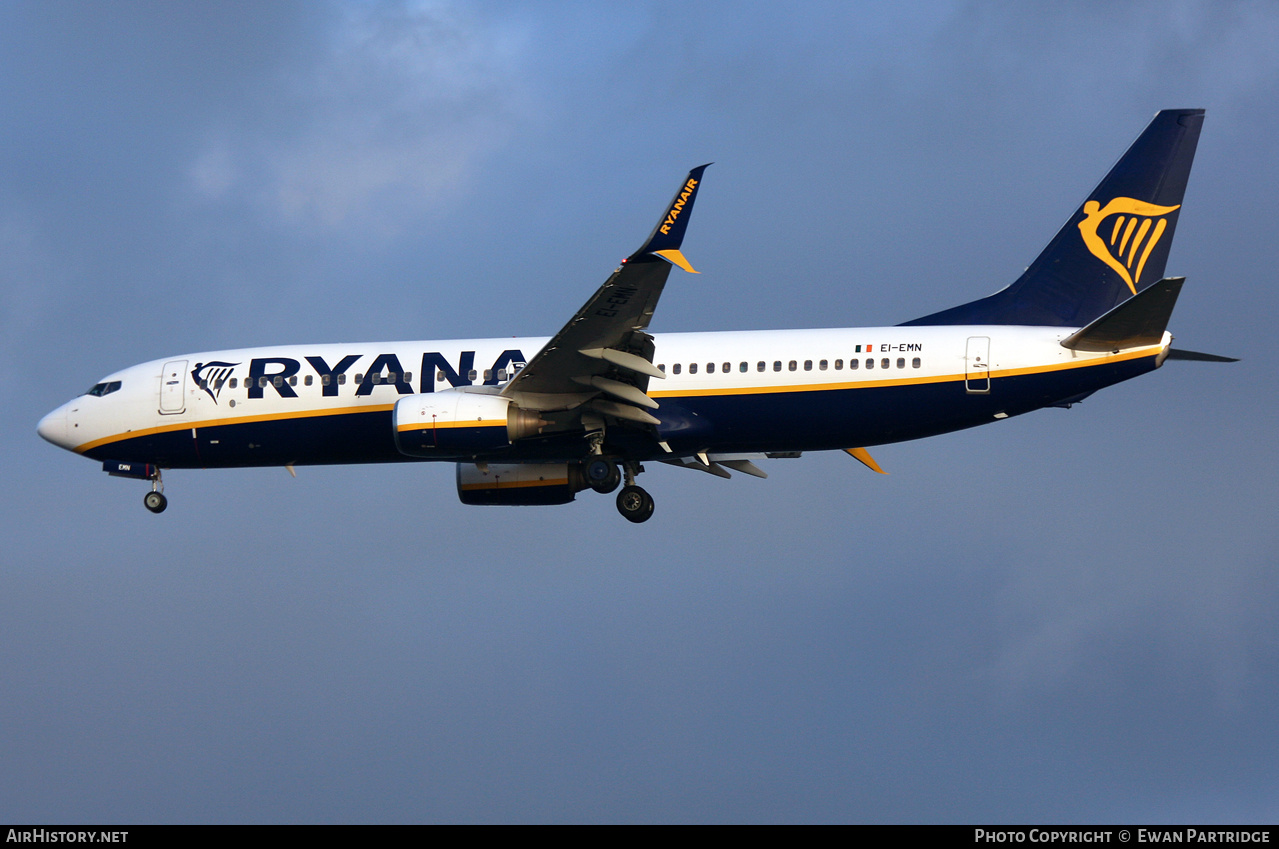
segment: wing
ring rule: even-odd
[[[664,378],[664,374],[653,365],[654,343],[646,332],[672,265],[696,273],[679,251],[705,167],[710,163],[691,170],[644,245],[627,259],[572,318],[501,391],[525,409],[547,411],[581,408],[625,422],[656,425],[659,420],[647,411],[657,409],[658,404],[646,395],[649,378]]]

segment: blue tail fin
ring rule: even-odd
[[[1017,282],[991,296],[904,323],[910,325],[997,324],[1082,327],[1162,278],[1201,129],[1204,110],[1161,110]]]

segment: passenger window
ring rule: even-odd
[[[306,375],[304,378],[304,386],[311,386],[313,382],[313,375]]]
[[[232,377],[229,384],[231,389],[237,388],[237,378]]]
[[[843,359],[835,359],[834,366],[835,370],[843,370]]]
[[[474,382],[478,377],[478,372],[474,369],[470,369],[467,374],[468,381]]]
[[[499,382],[507,380],[507,369],[497,369],[497,379]],[[406,372],[405,380],[410,381],[411,379]]]
[[[386,382],[393,384],[397,382],[397,373],[392,372],[388,372],[386,379]]]
[[[782,365],[781,361],[774,361],[773,368],[774,372],[780,372],[782,369]]]
[[[681,364],[675,363],[672,367],[673,374],[677,375],[681,373]]]
[[[850,370],[857,370],[860,364],[860,360],[856,359],[849,359],[849,366]]]
[[[484,381],[487,383],[492,378],[491,369],[485,369],[483,373],[484,375]]]
[[[666,370],[666,365],[664,364],[658,364],[657,369],[658,367],[659,371],[665,372]]]
[[[344,385],[346,382],[346,373],[345,372],[337,374],[337,381],[338,385]],[[357,380],[358,382],[358,375]]]
[[[813,361],[807,359],[804,363],[804,371],[811,371],[813,367]]]
[[[696,374],[698,369],[698,363],[690,363],[689,368],[689,374]]]
[[[331,374],[326,374],[321,377],[321,382],[323,386],[327,386],[331,385]]]
[[[715,363],[708,363],[706,367],[706,372],[709,374],[713,374],[715,371]]]
[[[727,374],[727,373],[731,372],[731,364],[727,362],[722,364],[722,372]],[[745,365],[743,362],[742,367],[742,371],[745,371]]]
[[[357,373],[354,377],[354,381],[357,383],[363,383],[363,376],[361,373]]]
[[[403,375],[403,379],[405,383],[411,383],[412,379],[412,372],[405,372]]]
[[[281,375],[277,375],[273,377],[272,382],[275,387],[281,387],[283,384],[283,379]]]
[[[918,356],[912,359],[912,367],[917,369],[921,367],[921,360]]]
[[[296,375],[288,377],[289,386],[297,386],[297,379]]]
[[[220,390],[223,386],[226,379],[220,378],[215,381],[214,386],[215,390]]]
[[[905,368],[905,358],[898,358],[896,363],[897,368],[901,369]]]
[[[865,365],[866,369],[874,369],[874,362],[875,362],[873,358],[866,358]]]
[[[788,368],[792,372],[797,370],[797,361],[791,360],[793,361],[789,361]]]
[[[886,369],[890,367],[890,358],[883,358],[880,364],[881,368]]]
[[[765,372],[766,368],[766,364],[765,361],[758,361],[757,366],[757,372]]]
[[[441,369],[436,371],[436,378],[437,382],[444,382],[446,378],[445,372]]]

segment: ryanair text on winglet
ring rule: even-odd
[[[669,234],[670,229],[674,224],[676,220],[682,212],[685,204],[696,187],[698,183],[695,179],[690,178],[684,187],[677,200],[668,213],[660,228],[660,232],[664,234]]]

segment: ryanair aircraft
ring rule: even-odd
[[[106,473],[151,481],[143,503],[155,514],[165,509],[161,469],[321,464],[423,461],[455,462],[458,496],[467,505],[542,505],[568,503],[583,489],[617,493],[617,508],[630,522],[645,522],[654,512],[654,499],[634,482],[645,465],[660,462],[728,478],[730,470],[765,478],[756,460],[840,449],[881,473],[866,447],[952,432],[1046,407],[1067,407],[1097,390],[1154,370],[1170,358],[1227,361],[1224,357],[1174,350],[1166,328],[1184,278],[1163,277],[1203,119],[1203,110],[1162,110],[1018,280],[990,296],[895,326],[874,328],[650,334],[648,329],[672,266],[696,273],[680,250],[706,165],[690,171],[651,234],[554,337],[269,347],[187,354],[149,362],[108,375],[87,392],[43,417],[37,431],[46,441],[101,462]]]

